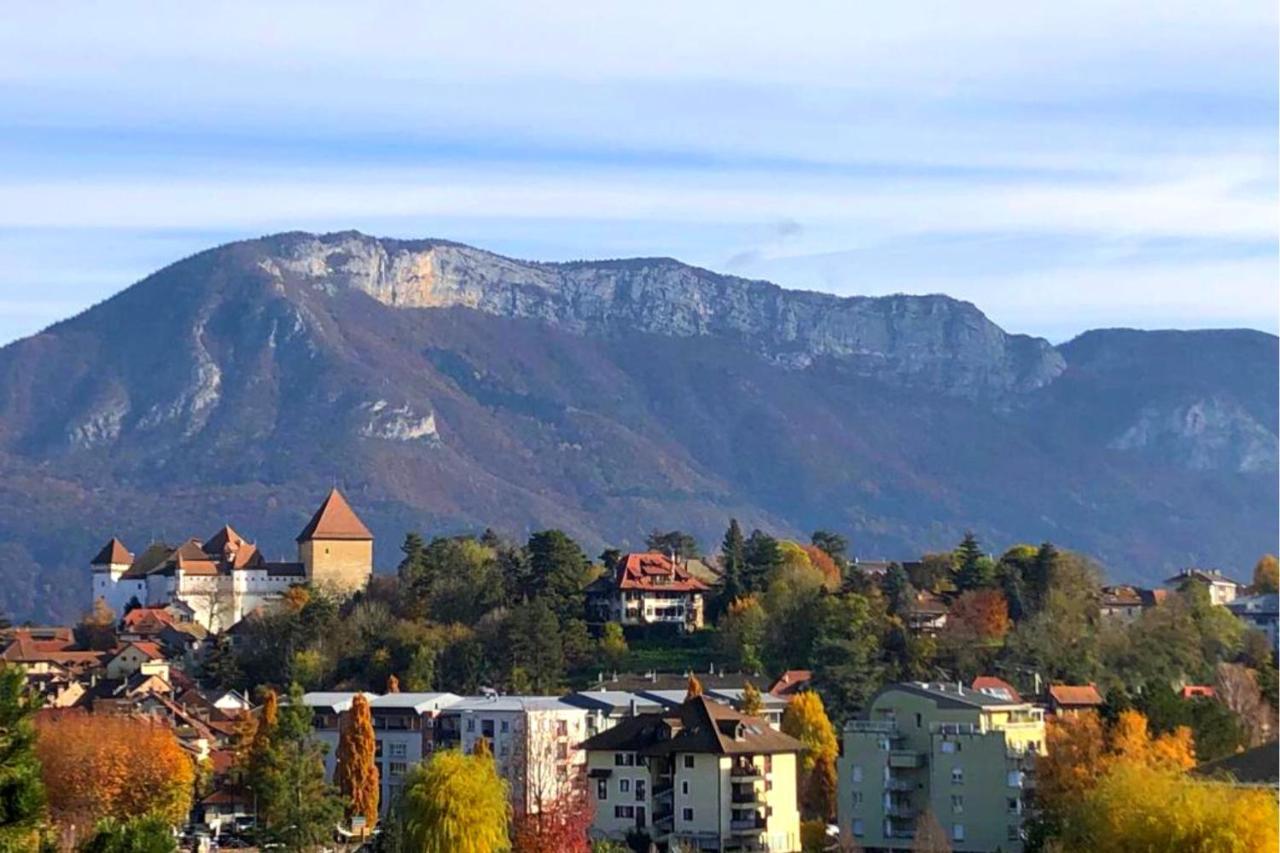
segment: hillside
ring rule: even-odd
[[[786,534],[826,526],[847,532],[861,556],[902,557],[952,543],[969,527],[994,546],[1045,538],[1095,554],[1119,578],[1156,582],[1175,566],[1202,561],[1240,574],[1275,543],[1277,338],[1262,333],[1093,331],[1061,347],[1001,330],[972,305],[942,296],[833,297],[724,276],[664,259],[541,264],[517,261],[444,241],[402,242],[347,234],[287,234],[223,246],[174,264],[78,316],[0,350],[0,571],[8,582],[1,605],[14,615],[68,618],[87,605],[87,561],[104,538],[117,533],[136,550],[152,539],[205,534],[227,519],[274,557],[283,555],[323,492],[337,480],[378,537],[378,564],[389,569],[406,528],[448,533],[490,525],[512,535],[559,525],[591,547],[637,545],[652,527],[681,526],[713,546],[730,516]]]

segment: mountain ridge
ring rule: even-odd
[[[0,551],[13,592],[0,603],[11,611],[67,616],[82,607],[84,562],[113,533],[186,537],[227,521],[268,543],[297,531],[298,516],[338,479],[378,536],[381,569],[406,529],[446,533],[492,525],[513,534],[560,525],[591,546],[637,546],[651,527],[690,527],[710,548],[730,516],[792,536],[826,525],[850,533],[859,554],[900,558],[949,544],[970,526],[995,547],[1023,539],[1050,539],[1104,559],[1117,577],[1152,581],[1181,564],[1206,561],[1243,571],[1274,536],[1276,337],[1247,331],[1150,333],[1095,329],[1061,345],[1006,333],[971,304],[943,296],[841,297],[799,292],[663,260],[525,263],[444,240],[410,241],[293,232],[218,246],[166,267],[90,309],[0,350]]]

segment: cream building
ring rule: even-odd
[[[118,538],[113,537],[91,562],[93,600],[101,600],[119,616],[133,603],[144,606],[169,607],[212,632],[224,631],[258,608],[274,603],[289,587],[303,582],[322,586],[344,595],[364,587],[372,572],[373,537],[336,488],[331,491],[297,539],[298,562],[267,561],[257,546],[226,525],[206,540],[192,539],[174,548],[157,542],[135,557]]]
[[[955,683],[910,683],[886,686],[868,702],[866,719],[850,721],[843,732],[843,751],[838,763],[839,788],[838,811],[840,828],[865,849],[912,850],[916,821],[930,811],[945,830],[954,851],[997,851],[1017,853],[1023,849],[1028,790],[1032,785],[1035,756],[1045,752],[1045,728],[1042,709],[1003,694],[974,690]]]
[[[700,695],[669,711],[633,716],[583,743],[587,756],[588,784],[595,810],[592,837],[620,840],[637,831],[645,833],[664,850],[681,843],[687,849],[711,851],[797,851],[801,849],[797,783],[797,759],[804,746],[798,741],[777,731],[759,718],[746,716]]]

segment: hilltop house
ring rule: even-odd
[[[135,557],[118,538],[112,537],[92,560],[92,598],[103,600],[114,612],[121,613],[130,606],[168,607],[210,631],[224,631],[254,610],[277,600],[289,587],[303,582],[322,585],[346,594],[363,587],[372,573],[372,535],[336,488],[332,490],[297,538],[298,562],[269,562],[257,547],[226,524],[205,542],[195,538],[175,547],[157,542]]]
[[[682,631],[700,630],[704,622],[704,597],[710,588],[706,583],[693,576],[686,565],[664,554],[653,552],[624,554],[616,562],[612,572],[596,580],[586,590],[588,620],[597,624],[610,621],[618,622],[624,626],[671,625]]]
[[[1208,570],[1195,568],[1188,568],[1165,580],[1166,585],[1174,589],[1181,589],[1190,583],[1200,583],[1207,587],[1211,604],[1223,606],[1233,601],[1245,586],[1226,577],[1217,569]]]

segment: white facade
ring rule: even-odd
[[[155,572],[142,578],[121,577],[128,566],[93,566],[93,594],[95,600],[102,599],[117,616],[123,614],[133,599],[143,606],[163,607],[178,603],[185,605],[192,613],[192,620],[212,632],[219,632],[230,627],[258,608],[273,604],[292,586],[304,581],[298,574],[272,575],[266,568],[238,569],[225,573],[191,575],[177,568],[170,573]]]
[[[376,739],[376,760],[379,768],[380,790],[379,812],[384,815],[400,794],[409,768],[428,757],[435,747],[435,721],[442,711],[463,700],[460,696],[450,693],[390,693],[371,700],[371,713]]]

